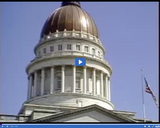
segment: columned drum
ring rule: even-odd
[[[48,106],[69,107],[82,107],[95,104],[99,105],[108,109],[113,110],[114,106],[111,102],[111,94],[110,90],[111,86],[110,83],[110,79],[112,72],[111,66],[109,64],[104,58],[105,54],[105,49],[100,39],[98,29],[92,17],[85,11],[81,7],[80,2],[62,2],[61,7],[54,11],[49,17],[46,21],[42,29],[40,38],[39,43],[35,46],[34,51],[36,56],[29,64],[26,69],[28,76],[28,96],[27,100],[24,104],[31,104]],[[86,58],[86,66],[75,66],[75,58]]]

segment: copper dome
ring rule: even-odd
[[[60,31],[64,31],[66,28],[66,31],[70,31],[74,30],[77,31],[81,31],[89,33],[98,38],[99,38],[99,35],[97,27],[94,21],[90,15],[85,11],[81,8],[80,2],[62,2],[62,3],[61,7],[56,10],[55,11],[46,21],[43,27],[41,34],[41,38],[45,35],[49,35],[47,34],[56,32],[56,30]]]

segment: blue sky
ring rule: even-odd
[[[136,112],[138,118],[142,118],[142,101],[141,78],[141,74],[140,69],[143,68],[146,78],[157,98],[159,94],[158,79],[158,34],[159,30],[158,23],[158,2],[81,2],[82,8],[91,14],[97,25],[100,33],[101,40],[106,50],[105,59],[109,62],[113,69],[113,73],[111,79],[111,98],[117,110],[131,111]],[[23,102],[27,100],[27,87],[28,83],[25,68],[34,57],[35,56],[33,50],[34,46],[38,43],[42,27],[45,21],[50,14],[61,5],[61,2],[14,2],[15,3],[7,2],[3,2],[1,5],[1,39],[1,90],[0,94],[1,99],[0,106],[0,113],[9,114],[17,114],[21,107]],[[155,121],[158,121],[158,111],[150,94],[145,93],[146,117]]]

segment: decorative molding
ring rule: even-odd
[[[105,53],[105,50],[100,39],[96,37],[91,34],[89,34],[85,32],[81,31],[83,32],[75,31],[64,31],[60,32],[57,32],[49,34],[49,39],[48,37],[47,39],[48,35],[46,35],[41,39],[40,39],[38,44],[35,46],[34,51],[36,55],[36,49],[41,45],[49,42],[63,39],[64,41],[65,37],[67,40],[67,38],[84,40],[91,42],[94,44],[96,44],[102,48],[104,53]]]

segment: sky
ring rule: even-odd
[[[140,69],[143,68],[143,72],[151,88],[158,100],[159,93],[158,78],[158,34],[159,30],[158,21],[158,2],[81,2],[82,8],[88,12],[94,19],[99,30],[101,40],[106,50],[105,58],[110,64],[113,70],[111,78],[111,98],[116,110],[119,110],[136,112],[136,118],[143,118],[142,95],[141,73]],[[1,51],[0,72],[1,76],[0,85],[0,114],[17,114],[27,98],[27,88],[28,84],[26,71],[26,67],[35,56],[33,50],[40,38],[40,33],[45,21],[50,15],[55,10],[61,6],[61,2],[10,2],[1,2],[0,38]],[[158,121],[159,113],[151,95],[147,93],[143,90],[145,100],[146,118],[154,121]],[[143,86],[145,87],[144,81]]]

